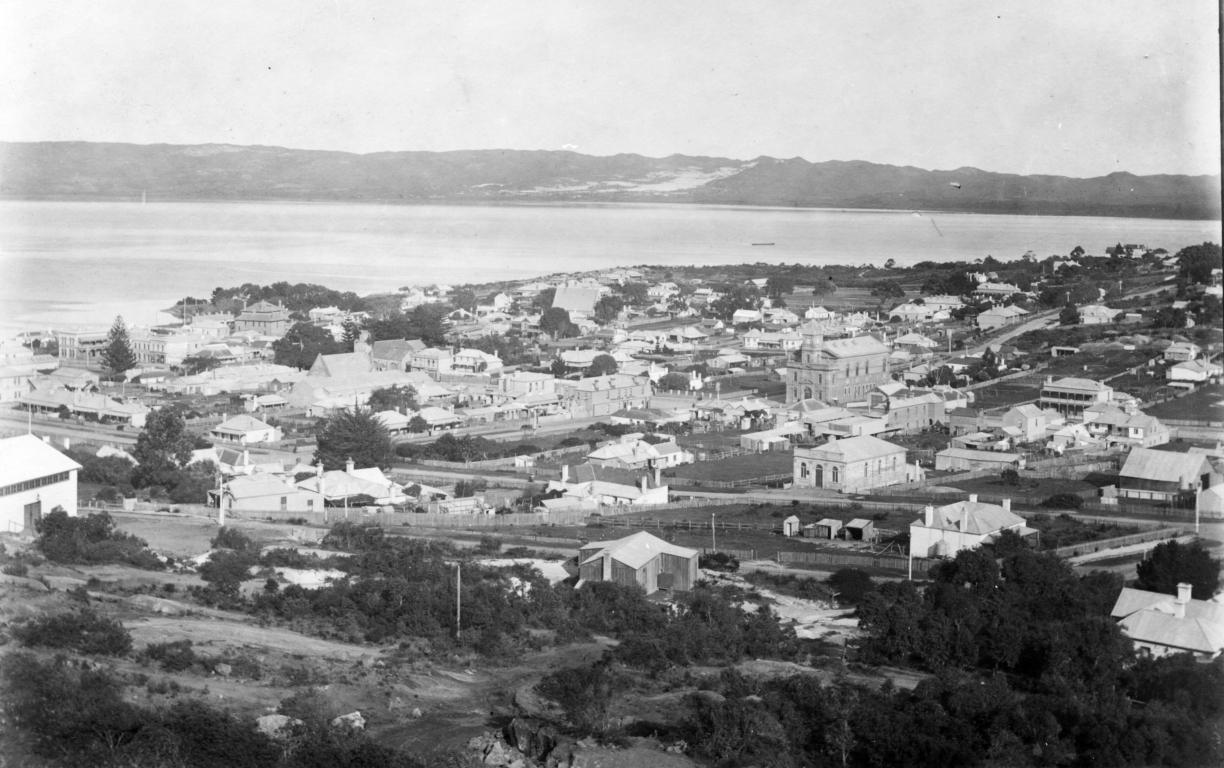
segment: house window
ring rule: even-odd
[[[280,509],[282,512],[287,511],[287,497],[283,495],[280,499]]]
[[[835,484],[839,482],[839,471],[838,467],[834,466],[831,471],[831,481]]]
[[[823,487],[823,477],[824,471],[823,465],[817,464],[815,470],[815,478],[814,485],[817,487]]]
[[[809,472],[808,465],[804,461],[800,466],[800,477],[805,479],[809,476]]]
[[[314,511],[314,499],[306,499],[306,511]]]

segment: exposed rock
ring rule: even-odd
[[[225,677],[229,677],[232,673],[232,666],[225,663],[218,663],[213,667],[213,671],[218,675]]]
[[[410,713],[413,718],[418,718],[418,719],[422,717],[422,710],[418,707],[412,709],[411,713]]]
[[[87,582],[83,579],[67,576],[59,576],[49,575],[42,577],[48,587],[54,590],[65,591],[85,586]]]
[[[350,713],[336,717],[331,722],[331,726],[338,728],[345,727],[354,730],[364,730],[366,720],[358,710]]]
[[[182,615],[189,612],[189,608],[182,603],[175,601],[150,595],[136,595],[127,599],[128,603],[135,607],[155,613],[166,615]]]
[[[48,587],[40,581],[34,579],[6,574],[0,574],[0,584],[9,584],[28,589],[32,591],[43,592],[49,591]]]
[[[559,736],[555,728],[551,726],[534,719],[515,717],[504,727],[504,734],[508,743],[527,756],[536,760],[545,760],[558,744]]]
[[[257,729],[266,736],[273,738],[285,738],[292,727],[302,724],[301,720],[280,714],[270,714],[259,717],[256,721]]]

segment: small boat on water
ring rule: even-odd
[[[750,244],[753,246],[773,246],[776,244],[773,242],[754,242]]]

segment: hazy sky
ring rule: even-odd
[[[0,139],[262,144],[347,151],[568,148],[591,154],[635,153],[859,159],[940,169],[973,166],[996,171],[1094,176],[1120,170],[1142,173],[1218,173],[1220,164],[1218,16],[1214,0],[1096,0],[1069,2],[958,0],[911,2],[660,0],[457,0],[352,2],[348,0],[0,0]]]

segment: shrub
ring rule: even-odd
[[[254,551],[258,549],[256,543],[249,537],[240,531],[231,527],[222,527],[210,543],[211,547],[215,549],[230,549],[240,552]]]
[[[1083,503],[1083,498],[1075,494],[1069,493],[1060,493],[1049,496],[1041,502],[1042,506],[1048,508],[1066,508],[1079,509]]]
[[[874,591],[876,587],[869,574],[858,568],[843,568],[833,573],[828,580],[829,586],[838,593],[837,597],[842,601],[847,603],[856,604],[868,593]]]
[[[28,573],[28,566],[23,562],[19,560],[4,565],[0,571],[7,575],[25,577]]]
[[[80,517],[71,517],[63,510],[58,508],[34,523],[40,538],[35,543],[50,561],[65,563],[124,563],[151,570],[159,570],[164,566],[153,553],[148,550],[146,542],[138,537],[116,531],[113,519],[106,512]]]
[[[131,650],[132,643],[130,635],[119,622],[99,616],[91,609],[85,608],[78,612],[61,614],[34,619],[14,628],[13,635],[25,645],[69,649],[88,654],[123,656]]]
[[[724,552],[716,552],[712,553],[699,555],[699,568],[727,572],[737,572],[739,567],[739,562],[737,558]]]
[[[151,660],[159,662],[163,670],[170,672],[179,672],[189,668],[198,660],[190,640],[181,640],[167,643],[157,643],[149,644],[144,651],[144,655]]]

